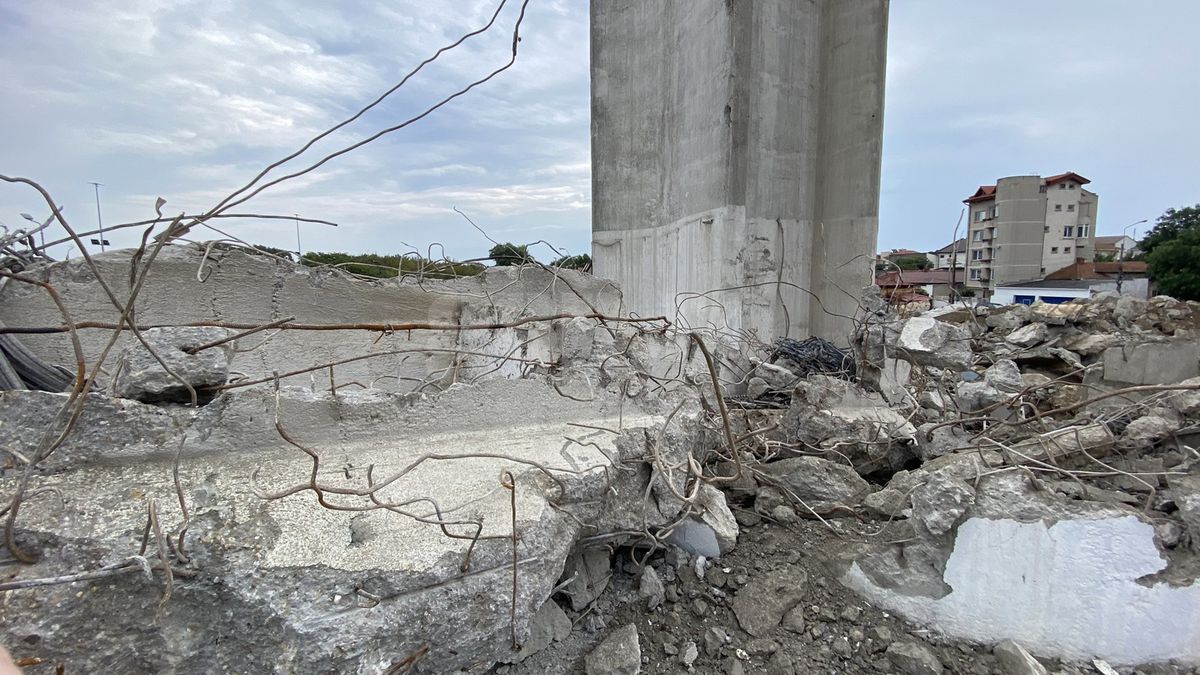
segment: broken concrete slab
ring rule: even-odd
[[[604,313],[617,316],[621,307],[621,292],[612,282],[567,269],[531,267],[489,267],[479,275],[454,279],[361,281],[331,269],[302,266],[222,245],[213,246],[206,258],[205,245],[166,246],[156,260],[136,304],[139,324],[169,326],[214,321],[256,326],[293,316],[292,325],[366,324],[403,326],[415,322],[448,326],[503,323],[539,315]],[[479,374],[497,378],[519,376],[522,363],[510,360],[496,368],[495,358],[472,362],[466,351],[505,356],[515,349],[528,358],[554,362],[561,350],[550,324],[529,324],[510,329],[420,331],[288,330],[251,336],[242,347],[255,346],[268,337],[267,346],[239,356],[236,369],[250,379],[365,355],[373,357],[338,365],[332,373],[338,384],[354,382],[387,391],[410,391],[435,373],[469,381]],[[76,321],[118,322],[119,316],[83,259],[77,258],[37,268],[34,274],[53,284]],[[60,325],[61,315],[42,289],[24,284],[8,284],[0,293],[0,321],[11,327]],[[65,334],[21,336],[32,352],[51,363],[75,363],[70,341]],[[116,250],[92,256],[102,275],[114,289],[127,286],[134,250]],[[86,360],[91,363],[111,336],[108,330],[80,330],[79,334]],[[126,334],[118,344],[119,349],[135,341]],[[321,372],[321,387],[327,388],[328,372]],[[203,270],[204,282],[197,280],[197,270]],[[299,381],[309,384],[307,373]]]
[[[1031,323],[1011,332],[1005,337],[1005,341],[1020,347],[1028,348],[1033,347],[1046,341],[1048,337],[1048,329],[1046,325],[1041,323]]]
[[[965,369],[971,364],[971,335],[960,326],[939,321],[931,317],[917,316],[905,321],[896,340],[895,346],[900,357],[915,364],[949,368]]]
[[[1200,341],[1183,339],[1166,342],[1144,342],[1128,346],[1112,347],[1102,352],[1104,381],[1134,385],[1175,383],[1200,376]]]
[[[1141,580],[1167,566],[1154,543],[1155,528],[1136,511],[1117,505],[1067,500],[1034,489],[1025,476],[1011,471],[981,477],[974,506],[957,530],[943,570],[947,593],[930,595],[884,586],[854,562],[843,580],[874,603],[953,637],[980,640],[1010,637],[1036,653],[1072,659],[1102,658],[1116,664],[1133,664],[1174,659],[1200,664],[1200,583],[1179,587],[1164,581],[1144,585]]]
[[[52,551],[40,563],[16,569],[21,578],[43,577],[122,560],[137,551],[149,501],[157,503],[164,528],[173,538],[183,523],[172,477],[173,450],[185,439],[179,474],[191,516],[184,544],[199,576],[179,580],[158,624],[147,623],[161,599],[161,584],[132,573],[95,583],[96,591],[80,594],[70,585],[7,592],[0,630],[18,638],[37,635],[44,654],[99,673],[115,662],[143,672],[185,660],[222,669],[272,670],[282,664],[305,672],[313,664],[346,669],[383,670],[430,644],[422,663],[433,670],[450,670],[482,659],[499,660],[511,654],[514,496],[504,483],[514,478],[518,585],[515,605],[518,640],[529,638],[534,616],[557,583],[583,523],[611,523],[620,529],[667,524],[657,505],[629,509],[646,480],[624,463],[639,463],[646,450],[614,443],[612,433],[571,427],[568,422],[613,429],[621,417],[628,438],[643,438],[655,418],[612,400],[572,401],[536,379],[459,385],[440,396],[347,392],[334,396],[284,388],[280,398],[280,418],[292,437],[322,458],[315,478],[326,488],[364,490],[369,466],[376,484],[401,475],[375,493],[381,501],[427,522],[372,506],[369,497],[325,492],[334,509],[320,507],[306,489],[272,500],[255,495],[302,488],[314,477],[312,457],[285,442],[273,429],[273,394],[256,390],[228,394],[188,418],[163,449],[140,440],[98,462],[67,465],[35,482],[35,490],[59,489],[67,498],[61,509],[28,503],[17,524],[17,538],[26,549]],[[165,639],[197,621],[206,617],[194,640]],[[117,639],[91,640],[96,625],[110,626]],[[0,476],[0,490],[9,491],[15,476]],[[449,533],[460,538],[447,537],[437,525],[439,509]],[[36,392],[9,392],[5,396],[55,396]],[[79,434],[96,437],[84,417]],[[246,622],[268,629],[246,632]]]
[[[231,337],[236,333],[227,329],[208,327],[170,327],[148,329],[140,333],[146,343],[136,342],[127,345],[117,358],[117,373],[112,386],[114,396],[150,403],[187,403],[192,401],[192,392],[196,393],[199,402],[210,400],[213,394],[205,389],[222,386],[228,379],[233,345],[228,343],[194,352],[202,347]]]
[[[767,464],[762,471],[778,482],[778,486],[789,491],[815,511],[823,514],[839,507],[853,507],[860,503],[873,489],[851,466],[815,457],[794,457]]]

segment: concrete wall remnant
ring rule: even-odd
[[[643,315],[676,315],[693,326],[753,330],[765,341],[774,337],[815,335],[845,343],[859,288],[869,283],[877,229],[888,0],[794,2],[790,0],[649,0],[642,2],[595,0],[591,3],[592,69],[593,253],[597,276],[615,279],[625,291],[625,307]]]

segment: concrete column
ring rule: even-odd
[[[593,255],[596,273],[620,282],[627,312],[675,317],[684,325],[751,331],[766,341],[782,335],[803,338],[813,333],[844,343],[861,287],[870,283],[877,227],[888,0],[591,0],[593,213]]]

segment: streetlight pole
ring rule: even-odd
[[[1126,226],[1122,231],[1122,237],[1119,251],[1118,266],[1118,275],[1116,288],[1119,295],[1122,291],[1123,279],[1123,264],[1125,256],[1125,246],[1126,232],[1132,227],[1147,222],[1147,219],[1142,219]],[[1136,236],[1136,229],[1133,234]]]
[[[949,295],[952,304],[955,300],[955,297],[958,295],[955,286],[957,254],[957,233],[962,222],[966,209],[962,209],[959,218],[956,224],[952,236],[950,270],[950,276]],[[964,252],[965,254],[966,243],[964,241]]]
[[[99,241],[101,249],[101,253],[105,251],[105,241],[101,213],[99,194],[99,188],[103,184],[96,182],[90,182],[94,186],[99,236]]]

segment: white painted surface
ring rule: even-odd
[[[1045,297],[1089,298],[1092,294],[1089,288],[1060,288],[1038,287],[1011,287],[997,286],[990,301],[995,304],[1012,304],[1016,302],[1015,296],[1019,295],[1026,296],[1033,296],[1035,300]]]
[[[1193,664],[1200,663],[1200,584],[1178,589],[1160,583],[1147,588],[1135,581],[1166,566],[1153,543],[1153,527],[1133,516],[1093,520],[1064,520],[1052,524],[971,518],[959,528],[955,548],[947,564],[943,580],[954,590],[945,597],[905,596],[876,585],[854,563],[842,581],[878,604],[949,635],[990,644],[1010,637],[1037,655],[1079,659],[1101,658],[1115,664],[1136,664],[1176,659]]]

